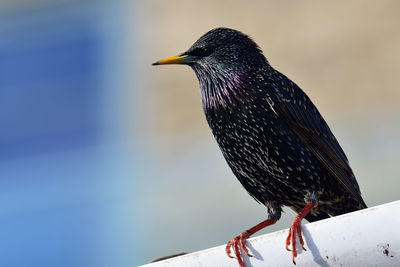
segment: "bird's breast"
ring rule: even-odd
[[[228,109],[210,111],[206,114],[207,120],[215,138],[224,156],[231,167],[240,173],[245,173],[247,177],[262,176],[267,179],[271,176],[284,176],[284,172],[277,162],[277,158],[279,155],[279,136],[284,134],[281,129],[279,119],[269,109],[267,101],[265,107],[258,107],[253,105],[243,106],[239,106]]]
[[[313,177],[317,178],[321,172],[310,152],[291,129],[272,111],[269,103],[266,101],[261,104],[248,105],[222,110],[210,110],[206,112],[207,120],[215,138],[227,162],[237,177],[248,191],[258,191],[263,194],[285,195],[284,189],[290,190],[297,188],[300,197],[309,187],[305,178],[309,176],[308,180],[312,181]]]

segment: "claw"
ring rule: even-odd
[[[290,228],[289,227],[289,232],[288,236],[286,240],[286,249],[287,251],[291,251],[291,249],[289,247],[292,233],[292,229]]]
[[[231,256],[231,251],[230,247],[232,246],[232,242],[230,240],[227,244],[225,249],[228,256],[228,257],[233,258],[235,257]]]
[[[297,234],[301,245],[303,250],[306,251],[306,248],[304,246],[304,242],[302,237],[301,228],[301,224],[299,223],[298,225]]]
[[[226,252],[228,256],[228,257],[233,258],[235,258],[234,257],[230,255],[231,250],[231,246],[233,248],[234,252],[239,264],[241,267],[245,267],[245,265],[241,255],[240,248],[247,254],[245,255],[250,255],[245,245],[245,241],[247,237],[243,232],[241,235],[237,236],[228,242],[226,248]]]
[[[250,254],[248,249],[247,248],[245,243],[247,238],[247,235],[243,233],[239,236],[239,241],[242,249],[246,254],[247,256],[252,257],[254,256]]]

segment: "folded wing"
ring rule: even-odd
[[[274,87],[274,109],[288,124],[313,154],[326,168],[340,184],[366,207],[361,195],[359,187],[345,154],[335,137],[322,117],[311,101],[303,91],[295,84],[286,78],[287,80],[283,82],[278,86]],[[283,91],[282,84],[285,84]]]

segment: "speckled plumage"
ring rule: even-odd
[[[189,65],[193,68],[199,80],[203,107],[208,123],[223,154],[233,172],[247,191],[258,201],[278,214],[281,206],[288,206],[299,212],[304,206],[306,198],[314,193],[320,204],[305,218],[311,221],[345,213],[367,207],[362,199],[359,187],[343,151],[321,115],[306,94],[294,83],[285,76],[271,67],[256,44],[247,36],[237,31],[224,28],[219,28],[206,33],[184,54],[204,56],[205,57]]]
[[[236,177],[251,196],[267,207],[269,216],[274,222],[281,217],[281,206],[288,206],[299,213],[308,201],[319,205],[311,206],[312,211],[305,217],[309,222],[361,209],[366,207],[361,195],[359,187],[345,155],[332,132],[316,108],[306,94],[293,82],[270,65],[257,45],[247,36],[238,31],[224,28],[218,28],[208,32],[195,42],[189,50],[181,55],[190,59],[185,62],[195,71],[200,85],[203,109],[210,128],[226,160]]]

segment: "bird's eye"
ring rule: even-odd
[[[210,54],[206,49],[199,47],[197,48],[196,48],[188,52],[188,55],[199,57],[204,57]]]

